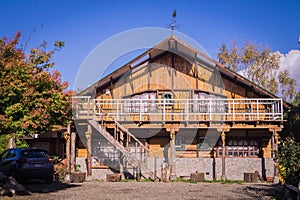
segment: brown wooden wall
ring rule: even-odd
[[[142,93],[146,91],[169,91],[174,90],[174,98],[183,99],[192,98],[193,91],[204,91],[210,93],[220,94],[226,96],[230,99],[235,98],[259,98],[258,94],[254,92],[251,88],[240,84],[234,80],[220,74],[220,73],[216,68],[206,67],[198,63],[192,63],[177,55],[173,55],[170,53],[166,53],[154,59],[150,62],[145,63],[142,67],[138,67],[129,71],[117,79],[113,79],[107,88],[111,91],[110,95],[105,95],[106,88],[96,95],[98,98],[109,99],[113,98],[115,99],[119,99],[133,95]],[[174,76],[174,85],[172,88],[172,76]],[[175,71],[173,72],[172,66],[174,66]]]

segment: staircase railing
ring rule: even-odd
[[[134,163],[135,167],[138,167],[141,171],[145,171],[150,174],[150,177],[154,180],[159,178],[156,174],[157,169],[156,166],[157,157],[153,151],[152,151],[131,133],[112,116],[110,116],[100,107],[95,106],[101,111],[102,115],[100,123],[94,120],[88,120],[90,124],[94,126],[102,135],[123,153],[130,161]],[[105,125],[104,119],[108,119],[103,116],[108,116],[114,123],[114,132],[113,136],[106,130]],[[149,169],[147,165],[148,163],[148,158],[150,155],[154,158],[154,162],[153,171]],[[134,144],[134,148],[131,147],[132,144]]]

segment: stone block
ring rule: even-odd
[[[84,182],[86,177],[86,173],[82,172],[74,172],[69,174],[69,179],[71,183],[79,183]]]
[[[204,173],[200,172],[194,172],[196,173],[191,173],[190,178],[191,181],[196,182],[200,182],[205,180],[204,175]]]
[[[120,182],[122,179],[122,175],[120,174],[107,174],[106,177],[107,182]]]

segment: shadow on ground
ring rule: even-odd
[[[81,185],[58,182],[54,182],[50,184],[44,183],[43,181],[33,180],[32,181],[25,183],[24,186],[29,193],[47,193],[56,192],[61,190],[65,190],[69,188],[78,187],[82,186]]]
[[[251,198],[260,199],[262,199],[258,197],[264,197],[262,198],[270,197],[270,199],[278,199],[282,200],[291,198],[285,195],[287,195],[284,190],[280,185],[276,184],[252,184],[254,185],[249,185],[244,188],[243,189],[243,193]]]

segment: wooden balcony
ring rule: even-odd
[[[283,104],[282,99],[257,98],[231,99],[220,98],[216,99],[91,99],[90,97],[82,96],[73,96],[73,119],[93,119],[97,121],[106,120],[110,120],[107,118],[113,118],[120,122],[128,122],[132,121],[137,122],[185,122],[189,123],[202,121],[207,122],[221,121],[254,122],[260,121],[273,122],[283,121]]]

